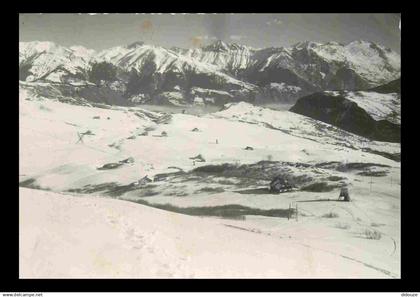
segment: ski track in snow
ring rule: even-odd
[[[191,278],[204,276],[205,274],[195,272],[197,263],[196,256],[180,253],[184,248],[176,244],[180,239],[184,246],[207,245],[211,244],[210,238],[217,240],[216,245],[220,244],[222,230],[219,226],[236,229],[240,232],[251,233],[281,241],[276,244],[289,246],[293,254],[308,253],[292,246],[298,245],[322,253],[316,255],[309,252],[308,257],[324,257],[326,262],[325,254],[342,258],[348,261],[362,265],[387,277],[397,278],[392,272],[353,257],[305,243],[298,239],[265,232],[256,228],[241,227],[231,223],[224,223],[217,220],[205,220],[177,214],[171,215],[164,211],[149,209],[147,216],[154,219],[147,228],[136,217],[149,208],[138,205],[132,205],[139,210],[131,209],[127,212],[130,202],[115,201],[108,199],[58,194],[36,190],[22,189],[21,213],[28,214],[42,207],[44,213],[40,219],[36,211],[34,218],[20,218],[21,222],[31,225],[34,231],[24,230],[31,233],[31,239],[26,235],[24,249],[30,248],[30,253],[25,252],[21,264],[27,274],[32,268],[32,273],[41,273],[48,278],[54,275],[54,270],[64,264],[46,262],[47,266],[43,265],[40,256],[45,250],[47,241],[52,254],[50,261],[58,256],[56,252],[60,250],[61,236],[68,232],[67,244],[77,242],[78,234],[74,232],[79,228],[85,229],[84,225],[101,224],[102,226],[94,241],[85,241],[83,245],[92,250],[91,244],[96,245],[95,241],[101,242],[105,240],[111,249],[107,258],[101,258],[106,256],[105,251],[99,250],[92,264],[102,269],[101,273],[109,273],[115,260],[111,256],[118,258],[115,243],[118,242],[119,255],[128,254],[133,264],[138,263],[141,273],[147,272],[151,277],[156,276],[160,278],[181,277]],[[199,227],[200,220],[205,224],[196,231],[213,226],[217,231],[216,238],[203,236],[197,239],[195,233],[190,236],[178,229],[190,221]],[[244,243],[240,233],[236,233],[235,237],[224,244],[230,247],[235,245],[236,240],[240,244]],[[53,229],[42,231],[42,225],[33,224],[40,221],[50,224]],[[306,266],[316,265],[306,272],[315,273],[315,267],[320,264],[311,264],[314,259],[307,263],[302,259]],[[261,237],[255,245],[265,249],[264,244],[265,240]],[[27,266],[31,257],[37,260],[37,265],[31,267]],[[77,208],[83,209],[83,212],[92,214],[91,218],[84,217]],[[122,266],[120,271],[115,269],[116,276],[128,269]],[[77,226],[66,225],[74,220],[78,220]],[[344,272],[348,264],[344,262],[340,264]],[[74,264],[78,263],[78,272],[81,268],[80,263],[76,260],[72,260]],[[66,263],[67,259],[62,257],[60,262]],[[179,251],[174,255],[173,246]],[[89,236],[86,229],[83,236]],[[224,251],[220,250],[221,254],[226,257]],[[229,269],[236,269],[240,267],[233,266]],[[206,254],[206,249],[199,253]],[[284,265],[289,269],[294,266]],[[194,238],[192,242],[184,242]],[[243,257],[243,261],[251,260]],[[86,255],[79,254],[83,259]],[[105,217],[105,222],[99,222]],[[90,225],[90,230],[96,230]],[[76,213],[82,217],[78,219]],[[64,276],[61,271],[60,277]],[[282,274],[288,273],[284,270]],[[86,254],[86,249],[82,252]],[[77,274],[71,276],[77,277]]]
[[[371,268],[393,278],[397,278],[394,274],[389,271],[386,270],[372,265],[356,259],[345,255],[335,253],[329,250],[328,250],[317,248],[313,246],[299,242],[295,242],[295,243],[312,249],[316,249],[334,255],[342,257],[348,260],[356,262],[362,264],[367,267]],[[233,228],[250,232],[272,236],[272,234],[270,233],[265,233],[260,230],[254,229],[250,229],[234,226],[235,225],[224,224],[225,226]]]
[[[387,270],[365,262],[355,258],[329,250],[313,246],[299,241],[299,239],[295,239],[292,241],[296,244],[304,246],[313,249],[315,249],[338,256],[351,261],[362,264],[367,267],[371,268],[393,278],[398,278],[397,275]],[[230,224],[224,224],[225,226],[236,229],[254,233],[261,234],[269,236],[275,236],[281,238],[287,238],[287,236],[274,235],[270,232],[265,232],[259,229],[255,228],[250,229],[248,228],[237,226]],[[338,207],[344,210],[350,214],[354,222],[361,226],[366,227],[367,225],[360,223],[349,209],[342,207],[334,206],[327,212],[331,212],[334,208]],[[392,240],[394,249],[390,255],[391,256],[396,252],[396,242],[394,238],[382,232],[379,232],[383,235],[387,236]],[[364,211],[357,207],[355,203],[352,200],[352,204],[356,207],[361,211]],[[307,211],[301,207],[299,208],[302,210]]]

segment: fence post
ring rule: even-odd
[[[288,217],[288,221],[290,218],[291,204],[289,203]]]
[[[298,206],[296,202],[296,221],[298,221]]]

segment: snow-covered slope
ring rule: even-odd
[[[162,113],[149,112],[139,108],[116,108],[108,109],[71,105],[44,99],[40,97],[32,98],[28,92],[22,92],[20,100],[20,171],[24,176],[23,180],[33,178],[39,187],[59,190],[79,189],[89,185],[97,185],[116,181],[120,184],[128,184],[137,181],[146,175],[152,176],[168,171],[168,167],[177,167],[187,171],[194,169],[195,165],[190,158],[199,154],[204,156],[207,164],[231,163],[239,161],[243,164],[250,164],[265,160],[270,156],[274,160],[290,162],[316,163],[337,161],[342,162],[366,162],[382,164],[390,166],[399,166],[399,163],[380,155],[394,155],[400,152],[399,144],[372,142],[334,127],[288,111],[278,111],[262,108],[244,103],[238,103],[221,112],[202,117],[185,114],[176,114],[169,116]],[[112,170],[97,170],[106,164],[117,163],[132,157],[133,162]],[[83,142],[79,142],[78,133],[85,133],[90,130],[90,135],[83,136]],[[253,154],[243,149],[251,145],[254,149]],[[158,137],[165,131],[168,137]],[[196,127],[200,132],[191,132]]]
[[[220,70],[224,70],[235,75],[240,71],[248,68],[252,62],[252,57],[256,50],[250,47],[233,43],[228,44],[219,40],[212,44],[201,48],[189,49],[174,48],[173,50],[176,51],[186,57],[209,64],[215,65]]]
[[[292,71],[315,85],[319,85],[321,81],[326,86],[326,80],[339,69],[343,67],[351,69],[371,85],[383,84],[399,77],[400,69],[400,56],[394,51],[372,42],[358,40],[345,45],[335,42],[322,43],[312,42],[301,42],[289,47],[255,49],[234,43],[229,44],[219,41],[203,48],[186,50],[176,49],[182,54],[195,60],[213,64],[219,68],[237,75],[240,71],[255,67],[255,71],[262,72],[271,68],[284,68]]]
[[[176,87],[180,88],[184,102],[193,103],[194,96],[190,93],[190,88],[195,87],[228,92],[237,100],[260,103],[274,101],[294,103],[298,98],[316,91],[329,90],[364,90],[390,81],[400,76],[400,56],[391,50],[371,42],[357,41],[344,45],[333,42],[326,43],[302,42],[290,47],[256,49],[233,43],[229,44],[219,41],[207,46],[195,49],[165,48],[137,42],[129,45],[110,48],[97,53],[79,46],[67,48],[48,42],[20,42],[19,59],[20,79],[30,81],[39,80],[59,83],[63,82],[70,83],[86,80],[92,63],[105,61],[115,66],[117,70],[116,82],[107,82],[117,84],[120,95],[133,98],[158,96],[165,92],[172,92]],[[220,105],[229,102],[227,97],[223,100],[208,100],[207,105],[216,102]],[[133,76],[132,70],[137,70],[137,76]],[[129,84],[132,92],[125,91]]]
[[[193,72],[196,74],[206,74],[222,81],[226,86],[230,84],[248,89],[253,89],[256,87],[236,79],[219,71],[219,67],[208,63],[195,61],[190,58],[180,55],[175,52],[162,47],[142,44],[136,44],[127,46],[111,48],[111,49],[100,52],[95,58],[96,61],[106,61],[111,63],[128,71],[135,69],[140,72],[144,71],[144,65],[152,66],[152,74],[157,73],[161,74],[171,72],[180,73],[185,75],[188,72]]]
[[[277,111],[244,103],[230,104],[222,111],[207,115],[167,114],[138,108],[66,104],[34,93],[30,90],[41,83],[24,83],[20,93],[19,128],[20,232],[20,276],[24,278],[39,277],[267,277],[293,277],[398,278],[400,274],[400,163],[386,156],[400,153],[400,144],[373,142],[315,120],[287,111]],[[324,187],[320,192],[300,188],[293,192],[274,195],[266,191],[270,180],[262,177],[268,169],[272,175],[285,171],[307,183],[317,183]],[[299,204],[299,218],[289,220],[283,215],[246,214],[243,220],[220,218],[218,207],[246,207],[252,211],[285,211],[290,203]],[[217,219],[193,217],[175,213],[189,210],[204,207],[207,212],[215,208]],[[245,166],[235,177],[222,170],[220,175],[205,173],[206,164],[219,168]],[[351,204],[337,201],[339,186],[348,185],[352,200]],[[104,196],[169,207],[170,212],[124,201],[105,199]],[[200,154],[205,162],[194,161],[190,158]],[[49,89],[48,97],[54,96],[54,89]]]
[[[345,64],[348,68],[352,69],[371,84],[374,85],[383,84],[399,77],[400,75],[400,56],[394,51],[372,42],[357,40],[343,46],[337,43],[317,44],[315,46],[309,43],[308,47],[320,57],[329,62]]]
[[[396,276],[387,271],[351,258],[340,255],[340,249],[333,252],[312,247],[292,239],[279,236],[269,236],[237,228],[228,221],[198,218],[167,212],[132,203],[99,197],[80,197],[36,190],[20,188],[20,226],[19,270],[21,278],[236,278],[240,277],[251,278],[269,277],[274,278],[387,278]]]
[[[349,132],[345,131],[327,123],[322,122],[315,119],[288,111],[282,111],[259,107],[243,102],[226,105],[224,110],[213,114],[214,117],[222,117],[231,120],[248,122],[271,128],[276,129],[294,136],[312,140],[318,142],[360,150],[369,149],[393,154],[400,152],[400,145],[396,143],[386,143],[373,141]]]
[[[95,53],[93,50],[87,49],[81,46],[73,46],[69,48],[64,47],[51,42],[41,42],[36,41],[32,42],[19,42],[19,68],[27,71],[28,76],[22,78],[27,81],[33,81],[42,79],[46,81],[57,82],[61,82],[62,76],[71,75],[76,75],[85,71],[88,66],[90,60]]]
[[[255,53],[253,65],[244,75],[251,81],[259,81],[260,84],[269,82],[270,77],[264,78],[259,77],[258,74],[271,73],[280,77],[272,78],[275,83],[279,79],[289,84],[293,81],[301,85],[303,81],[317,89],[347,89],[351,90],[364,89],[386,83],[400,77],[400,56],[395,52],[372,42],[360,41],[355,41],[345,45],[334,42],[323,43],[309,42],[302,42],[288,48],[279,48],[263,49]]]
[[[177,53],[171,51],[159,46],[148,45],[144,44],[135,44],[137,45],[120,46],[105,50],[99,53],[95,58],[95,60],[102,61],[106,61],[130,71],[133,68],[140,71],[145,63],[149,62],[153,62],[156,68],[155,72],[162,73],[169,71],[181,72],[184,67],[192,67],[197,66],[203,71],[211,72],[216,70],[216,67],[202,63],[197,63],[193,65],[190,60],[183,57],[179,57]]]
[[[348,91],[337,92],[331,91],[326,91],[327,94],[331,94],[335,96],[343,96],[347,99],[351,101],[356,103],[359,107],[363,109],[373,118],[378,121],[382,120],[386,120],[392,123],[400,125],[401,119],[401,95],[397,93],[382,94],[376,92],[360,91],[356,92]]]

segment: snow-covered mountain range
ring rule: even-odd
[[[19,42],[19,58],[20,80],[30,82],[45,82],[72,86],[78,90],[97,88],[104,89],[114,92],[129,103],[143,103],[147,102],[178,105],[193,104],[212,104],[221,105],[234,101],[245,101],[257,104],[271,102],[293,103],[300,97],[324,90],[363,90],[385,84],[400,77],[400,57],[398,53],[372,42],[362,41],[355,41],[345,45],[334,42],[324,43],[302,42],[289,47],[255,49],[247,46],[219,41],[203,47],[191,49],[167,48],[136,42],[129,45],[115,47],[98,52],[79,46],[65,47],[49,42],[36,42]],[[113,67],[117,73],[111,80],[93,84],[91,73],[92,65],[105,62]],[[86,91],[77,93],[90,93]]]
[[[401,114],[400,59],[398,54],[373,43],[359,41],[344,45],[336,43],[300,43],[288,48],[255,49],[237,44],[219,42],[197,49],[164,48],[138,42],[97,52],[79,46],[65,47],[49,42],[20,43],[19,60],[19,204],[20,278],[242,278],[246,277],[293,278],[401,278],[401,155],[400,130]],[[292,186],[290,191],[275,193],[271,188],[272,180],[281,180]],[[344,186],[352,197],[347,203],[337,198]],[[277,104],[264,104],[273,102],[291,103],[285,108]]]

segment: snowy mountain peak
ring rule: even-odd
[[[344,44],[339,42],[334,41],[330,41],[324,44],[327,46],[345,46]]]
[[[32,81],[43,80],[51,82],[61,82],[63,77],[76,76],[74,75],[80,74],[81,69],[86,69],[95,52],[80,46],[65,47],[48,41],[35,41],[31,42],[19,42],[19,56],[20,78],[21,80]]]
[[[370,46],[371,44],[375,44],[374,42],[362,40],[358,39],[360,40],[355,40],[348,43],[347,46]]]
[[[253,48],[240,44],[236,43],[227,43],[220,40],[217,41],[201,48],[203,51],[212,52],[220,52],[237,51],[252,50]]]
[[[335,48],[345,49],[349,51],[359,52],[364,51],[375,50],[380,51],[393,52],[392,50],[383,46],[376,44],[375,42],[363,40],[355,40],[345,44],[334,41],[331,41],[322,43],[318,42],[308,41],[299,42],[293,45],[289,48],[298,50],[305,49],[317,49],[321,48],[326,49],[337,49]]]
[[[90,58],[96,54],[95,50],[86,48],[82,46],[78,46],[78,45],[76,46],[71,46],[70,48],[73,52],[74,55],[80,57],[89,59]]]
[[[314,48],[323,44],[320,43],[311,41],[302,41],[304,42],[299,42],[293,45],[292,47],[297,49],[308,48]]]
[[[20,42],[19,57],[20,80],[59,82],[78,79],[85,79],[92,63],[105,61],[114,65],[123,73],[129,73],[133,69],[142,74],[147,87],[142,89],[139,87],[135,92],[153,92],[157,93],[170,90],[176,85],[186,85],[190,83],[197,87],[221,91],[231,91],[230,96],[245,98],[249,100],[267,100],[292,101],[316,91],[331,90],[365,90],[394,80],[400,76],[400,58],[399,54],[374,43],[358,40],[345,45],[335,42],[322,43],[307,41],[298,43],[288,48],[283,47],[256,49],[236,43],[229,43],[219,40],[207,46],[193,49],[167,48],[138,41],[129,44],[114,47],[97,52],[80,46],[63,47],[52,42]],[[122,85],[127,84],[127,78],[123,74],[117,78]],[[156,85],[161,89],[156,91]],[[249,94],[252,89],[253,95]]]
[[[55,55],[59,58],[66,56],[72,56],[90,59],[95,53],[95,51],[84,47],[79,45],[75,45],[70,47],[65,47],[49,41],[32,41],[30,42],[19,42],[19,52],[21,56],[31,56],[35,54],[44,54]]]
[[[229,45],[226,43],[220,40],[218,40],[202,48],[203,50],[208,51],[216,51],[214,52],[223,51],[228,51],[229,49]]]
[[[31,41],[29,42],[19,42],[19,46],[20,52],[28,50],[36,51],[41,52],[49,52],[58,49],[58,48],[62,48],[61,46],[57,45],[53,42],[47,41]]]

